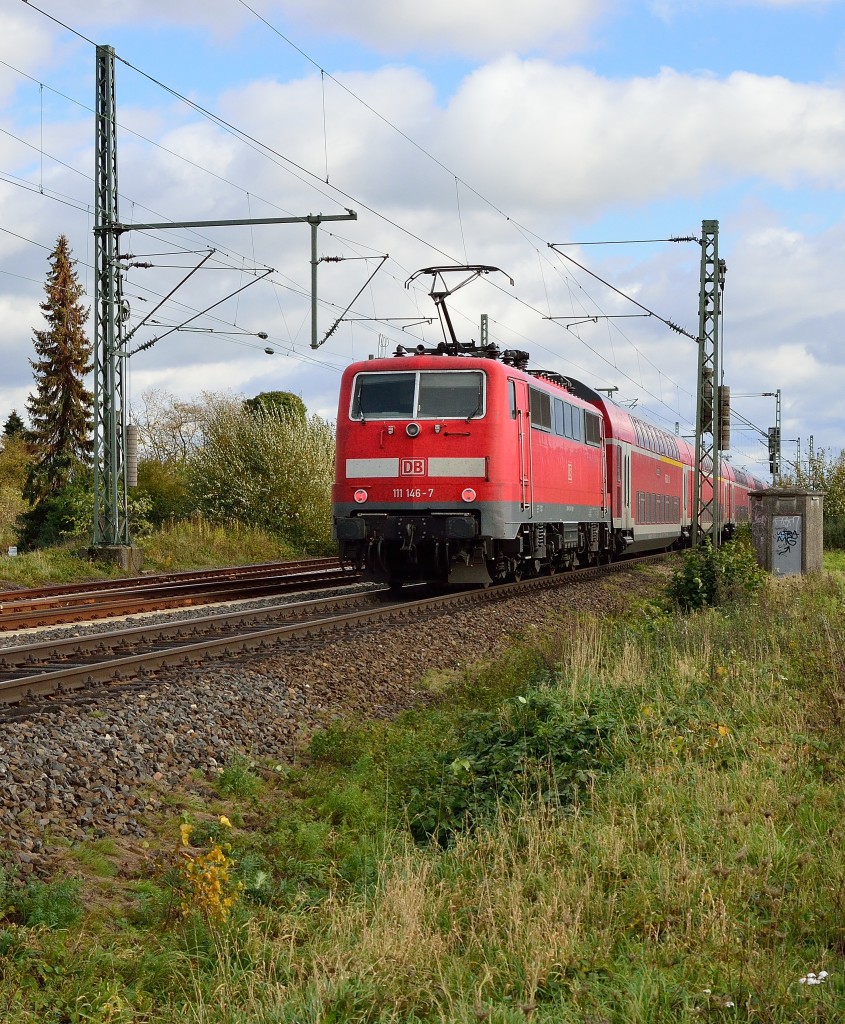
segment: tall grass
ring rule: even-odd
[[[294,770],[268,767],[261,787],[226,789],[238,828],[231,859],[270,877],[261,900],[243,904],[227,928],[178,927],[159,920],[151,931],[112,934],[118,950],[146,949],[131,968],[121,952],[112,956],[109,978],[122,983],[122,1019],[196,1024],[366,1022],[506,1022],[646,1024],[734,1020],[787,1024],[842,1021],[845,1010],[845,705],[842,695],[845,586],[838,575],[772,581],[748,607],[703,610],[680,618],[646,606],[620,618],[552,622],[512,656],[438,687],[438,702],[389,724],[337,723],[312,746],[311,759]],[[472,814],[440,800],[451,826],[446,833],[414,830],[421,804],[456,779],[467,779]],[[43,998],[67,1006],[68,980],[50,975]],[[0,967],[10,985],[21,982],[22,959]],[[517,786],[500,786],[500,763],[509,763]],[[102,939],[88,937],[93,957],[102,956]],[[591,756],[579,760],[573,741]]]
[[[223,524],[211,522],[199,514],[188,519],[166,524],[143,540],[144,570],[151,572],[164,572],[265,562],[293,560],[302,557],[303,552],[277,536],[255,527],[246,527],[237,523]],[[4,585],[36,586],[41,584],[79,581],[121,575],[119,568],[90,558],[86,548],[77,543],[45,548],[11,557],[0,555],[0,589]]]
[[[145,568],[151,571],[160,571],[290,560],[302,557],[302,551],[276,535],[256,527],[248,527],[235,522],[225,523],[213,522],[198,514],[188,519],[166,524],[143,541]]]

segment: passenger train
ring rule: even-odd
[[[441,343],[436,349],[398,350],[395,356],[354,363],[342,375],[338,409],[336,475],[333,490],[333,529],[342,561],[364,568],[371,578],[396,587],[407,581],[491,583],[606,561],[627,553],[661,550],[689,544],[692,526],[695,449],[687,441],[641,418],[581,382],[555,373],[528,369],[527,353]],[[719,485],[720,528],[726,537],[749,516],[748,492],[766,485],[724,461]]]

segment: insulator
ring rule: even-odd
[[[730,450],[730,387],[723,385],[719,387],[718,401],[719,417],[719,444],[720,450],[725,451]]]
[[[128,487],[133,487],[137,486],[138,478],[138,444],[139,434],[138,427],[134,424],[130,423],[127,427],[126,432],[126,478]]]
[[[700,411],[701,429],[702,433],[711,433],[713,428],[713,369],[705,366],[702,370],[702,383],[700,401]]]

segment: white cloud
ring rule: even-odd
[[[845,159],[845,94],[839,89],[794,84],[784,79],[734,73],[727,78],[687,75],[666,68],[653,78],[612,81],[580,68],[506,58],[477,70],[464,81],[449,106],[447,125],[450,159],[484,190],[529,198],[533,204],[563,206],[573,212],[606,206],[610,197],[618,203],[645,203],[661,195],[696,192],[753,175],[787,188],[806,182],[827,187],[840,185]]]
[[[540,52],[558,55],[574,52],[586,43],[590,27],[606,12],[610,0],[523,0],[518,5],[509,0],[428,0],[424,4],[414,0],[293,0],[249,0],[248,6],[229,0],[92,0],[73,13],[77,27],[142,24],[202,28],[221,39],[262,17],[284,33],[290,23],[323,33],[358,40],[378,51],[398,56],[413,53],[457,54],[484,58],[509,52]]]
[[[54,44],[49,24],[35,17],[19,3],[17,9],[0,12],[0,61],[11,64],[25,72],[32,72],[45,60],[50,60],[54,55]],[[5,67],[0,67],[0,99],[5,100],[22,84],[20,76]],[[37,97],[37,83],[32,82],[33,98]]]
[[[202,27],[222,37],[244,23],[249,16],[245,9],[231,0],[140,0],[87,0],[86,4],[76,6],[72,13],[74,27],[79,30],[92,25],[98,28],[138,23],[148,27],[152,25],[181,26],[192,28]],[[70,13],[63,9],[65,4],[55,4],[55,16],[67,23]]]
[[[417,0],[358,0],[354,5],[345,0],[280,0],[280,7],[290,18],[337,33],[345,34],[391,54],[405,54],[417,52],[455,53],[484,58],[510,52],[540,52],[559,55],[573,52],[584,45],[588,30],[607,10],[608,0],[524,0],[520,4],[509,0],[430,0],[422,3]]]
[[[839,348],[841,254],[845,233],[836,213],[803,224],[789,207],[793,197],[819,205],[845,182],[845,98],[841,90],[738,72],[723,78],[665,68],[654,76],[608,78],[582,67],[500,54],[535,49],[545,14],[547,53],[590,26],[587,5],[533,3],[472,22],[473,5],[344,4],[318,0],[312,5],[286,3],[283,10],[351,32],[375,46],[423,50],[441,36],[457,49],[474,45],[498,58],[470,73],[444,101],[433,74],[402,66],[337,76],[384,116],[382,121],[333,82],[316,75],[286,82],[274,79],[265,65],[255,81],[222,89],[203,81],[204,104],[331,184],[286,169],[165,97],[153,110],[120,100],[121,219],[133,221],[333,213],[352,205],[360,220],[326,227],[319,235],[320,256],[391,253],[391,260],[354,306],[357,315],[434,315],[424,286],[405,291],[404,280],[413,270],[453,258],[498,265],[516,278],[516,288],[483,283],[459,293],[452,306],[461,336],[476,337],[479,313],[487,312],[499,344],[531,349],[534,364],[562,369],[592,383],[614,384],[668,420],[690,416],[691,402],[671,382],[694,389],[694,346],[651,320],[588,323],[577,329],[585,344],[543,315],[630,311],[617,295],[551,256],[542,241],[594,236],[599,223],[635,224],[649,234],[697,229],[703,215],[720,217],[729,270],[726,362],[736,391],[770,390],[782,383],[789,420],[821,423],[819,406],[836,409],[845,380]],[[248,394],[279,387],[301,392],[311,408],[331,409],[337,366],[375,351],[382,332],[392,348],[409,336],[380,324],[343,324],[311,363],[309,308],[309,228],[297,225],[131,237],[133,252],[158,254],[175,242],[201,251],[207,239],[224,253],[276,267],[277,290],[259,284],[214,312],[247,331],[266,330],[280,352],[296,345],[292,359],[234,347],[223,337],[176,334],[130,361],[133,392],[157,384],[184,395],[230,387]],[[697,326],[698,251],[634,252],[591,249],[572,254],[648,306],[693,330]],[[65,229],[80,260],[91,262],[91,216],[6,184],[0,194],[1,223],[47,246]],[[39,286],[19,288],[0,277],[0,292],[17,292],[0,325],[4,370],[0,402],[18,404],[28,379],[31,329],[38,321]],[[45,148],[90,176],[94,132],[87,113],[56,111],[44,123]],[[319,279],[321,336],[366,279],[371,263],[321,264]],[[161,314],[162,323],[175,323],[239,286],[239,270],[198,272]],[[133,270],[126,282],[135,317],[152,307],[190,267],[166,271],[155,255],[156,270]],[[47,253],[0,234],[0,268],[44,280]],[[54,189],[90,205],[94,185],[45,157],[45,181]],[[154,17],[213,19],[224,8],[209,4],[142,5]],[[40,178],[32,152],[0,137],[4,169]],[[119,19],[137,16],[142,4],[94,2],[94,15]],[[72,92],[90,101],[91,60],[76,57],[86,81]],[[31,141],[41,137],[31,106],[18,115]],[[818,430],[817,443],[832,443],[839,425],[833,419]],[[188,163],[130,134],[129,127],[188,158]],[[759,185],[770,206],[741,199]],[[440,336],[437,324],[414,329],[431,342]],[[514,220],[538,233],[525,237]],[[244,8],[225,0],[229,15]],[[667,400],[662,409],[647,392]]]

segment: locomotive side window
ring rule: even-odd
[[[581,441],[585,441],[584,422],[585,412],[575,406],[571,407],[572,419],[572,436],[574,440]],[[599,417],[595,416],[597,422]],[[594,443],[599,444],[598,440]]]
[[[484,414],[484,375],[478,371],[424,372],[405,372],[362,373],[356,376],[350,414],[350,418],[362,420],[373,419],[454,418],[470,419]]]
[[[516,420],[518,412],[516,389],[516,382],[512,379],[508,379],[508,385],[509,405],[511,418]]]
[[[599,416],[589,412],[585,412],[585,439],[587,444],[597,446],[601,444],[601,425]]]
[[[549,394],[538,390],[534,388],[529,388],[530,408],[530,413],[531,425],[536,428],[550,432],[552,428],[551,399]]]
[[[569,407],[561,400],[556,398],[554,401],[554,417],[555,421],[554,426],[555,433],[559,436],[565,436],[564,420],[565,409]]]

